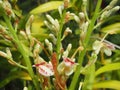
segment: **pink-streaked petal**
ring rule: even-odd
[[[47,76],[52,76],[54,74],[53,67],[51,63],[43,62],[41,62],[41,63],[33,65],[33,67],[36,67],[37,68],[39,73],[44,76],[49,77]]]
[[[51,70],[51,71],[55,71],[53,69],[53,66],[50,62],[48,65],[48,62],[45,66]]]
[[[63,61],[66,66],[71,66],[75,64],[76,63],[69,58],[64,58],[64,61]]]
[[[106,46],[107,47],[112,50],[115,50],[115,46],[111,44],[105,44]]]
[[[43,65],[40,65],[38,70],[41,75],[48,77],[54,75],[54,72],[49,68]]]
[[[39,67],[41,65],[45,65],[47,63],[45,62],[41,62],[41,63],[33,65],[33,67]]]

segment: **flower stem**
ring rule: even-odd
[[[84,50],[79,53],[79,56],[78,61],[79,65],[77,66],[76,71],[73,77],[71,84],[69,88],[69,90],[75,90],[76,84],[78,80],[82,66],[82,65],[86,51],[87,45],[88,47],[88,43],[90,39],[90,35],[91,36],[93,29],[94,31],[94,26],[95,22],[99,15],[98,14],[102,1],[103,0],[98,0],[98,1],[95,11],[94,16],[93,16],[91,21],[90,22],[86,36],[84,42],[83,41],[84,46]]]
[[[63,27],[65,20],[66,10],[63,10],[63,14],[60,22],[60,29],[57,36],[57,45],[56,43],[57,47],[56,51],[57,53],[57,60],[60,54],[61,49],[60,51],[61,47],[61,35]]]
[[[26,53],[22,45],[22,44],[19,40],[13,27],[11,23],[10,18],[6,15],[3,16],[3,17],[9,29],[9,31],[12,36],[13,40],[17,46],[18,49],[22,55],[27,66],[27,70],[31,77],[36,88],[36,90],[40,90],[39,84],[37,79],[34,74],[31,63],[29,58],[29,54],[28,56],[27,51]]]

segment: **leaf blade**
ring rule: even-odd
[[[4,87],[6,84],[10,83],[10,81],[11,81],[18,78],[20,79],[31,80],[31,78],[28,73],[27,73],[23,71],[15,71],[10,73],[9,73],[6,78],[5,78],[1,81],[0,82],[0,88]]]
[[[101,29],[103,30],[100,31],[107,33],[113,34],[116,33],[120,33],[120,23],[116,23],[109,25]]]
[[[52,2],[48,2],[37,7],[30,12],[30,14],[38,14],[46,12],[52,10],[56,9],[64,2],[62,1],[50,1]]]
[[[102,73],[114,70],[116,70],[120,69],[120,63],[111,63],[113,64],[108,64],[100,68],[95,72],[95,76],[97,76]]]
[[[100,81],[102,82],[95,83],[93,87],[96,88],[107,88],[111,89],[120,90],[120,81],[114,80],[110,80],[108,81]]]

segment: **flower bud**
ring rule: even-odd
[[[11,52],[9,48],[6,48],[6,52],[8,56],[8,57],[12,58],[12,56]]]
[[[49,22],[45,20],[44,23],[47,27],[48,28],[51,30],[52,28],[52,26],[48,23]]]
[[[62,18],[62,12],[64,8],[63,4],[62,6],[61,4],[58,8],[59,13]]]
[[[32,23],[34,19],[34,17],[35,16],[31,15],[28,20],[26,24],[26,32],[29,37],[31,33],[30,28]]]
[[[85,14],[82,12],[80,12],[79,15],[81,21],[85,21]]]
[[[71,31],[69,27],[67,27],[64,32],[63,36],[61,40],[62,40],[70,33],[71,35],[72,31],[72,29]]]
[[[74,14],[73,17],[74,15],[74,20],[78,23],[80,23],[80,20],[78,16]]]
[[[10,17],[16,18],[15,17],[15,15],[13,11],[10,3],[6,0],[4,0],[3,3],[3,5],[2,5],[5,10],[7,15]]]
[[[72,47],[72,44],[68,44],[67,49],[66,50],[70,51]]]
[[[53,43],[54,43],[55,45],[57,40],[53,34],[49,34],[50,37]]]
[[[68,10],[68,12],[66,12],[65,19],[65,23],[69,21],[71,16],[71,14]]]
[[[56,31],[58,32],[60,27],[59,23],[57,19],[55,19],[54,24],[55,28],[56,26]]]
[[[103,19],[109,16],[109,11],[104,11],[101,16],[100,20],[105,20]]]
[[[45,42],[48,47],[48,49],[50,52],[51,54],[53,52],[52,43],[49,42],[48,39],[45,39]]]
[[[86,34],[88,27],[89,23],[87,22],[86,21],[83,25],[83,30],[85,33]]]
[[[40,56],[39,55],[40,49],[40,45],[37,43],[34,48],[33,53],[34,57]]]
[[[69,35],[67,34],[72,33],[72,30],[68,27],[67,27],[64,33],[65,35]]]
[[[113,7],[118,1],[119,0],[112,0],[109,5],[109,6]]]
[[[26,33],[24,31],[20,31],[20,33],[26,40],[27,38]]]
[[[46,16],[47,18],[50,22],[50,23],[54,25],[55,21],[54,20],[51,16],[47,14]]]
[[[117,0],[111,0],[110,4],[103,10],[109,10],[114,7],[114,5],[119,1]]]
[[[112,12],[110,13],[114,13],[117,12],[120,8],[120,6],[116,6],[110,10]]]
[[[68,55],[72,47],[72,44],[68,44],[66,51],[63,52],[63,58],[69,57],[68,56]]]
[[[102,13],[100,20],[102,20],[108,17],[112,14],[116,12],[120,9],[120,6],[117,6],[113,8],[107,11],[107,10]]]

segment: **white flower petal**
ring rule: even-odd
[[[63,74],[64,72],[65,66],[63,62],[62,62],[58,65],[57,69],[59,73],[59,74]]]
[[[43,65],[40,65],[38,70],[41,75],[48,77],[54,75],[54,72],[49,68]]]
[[[73,68],[70,68],[65,71],[65,75],[69,76],[74,72]]]
[[[99,41],[95,41],[93,44],[93,50],[95,50],[95,52],[97,55],[102,47],[103,47],[103,43],[102,43]]]
[[[112,54],[112,53],[111,49],[107,48],[104,48],[104,52],[107,56],[111,56]]]

